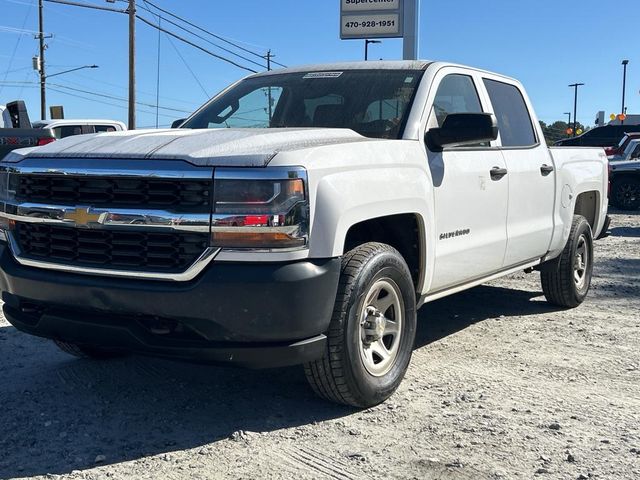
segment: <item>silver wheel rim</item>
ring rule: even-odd
[[[391,370],[398,355],[403,325],[403,306],[402,295],[399,288],[395,282],[388,278],[380,278],[372,285],[364,297],[359,314],[360,328],[359,348],[361,360],[367,372],[373,376],[378,377],[385,375]]]
[[[587,246],[587,240],[584,234],[578,238],[574,260],[574,280],[577,287],[580,290],[584,288],[587,278],[587,272],[589,261],[589,252]]]

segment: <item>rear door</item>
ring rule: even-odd
[[[492,176],[491,170],[505,169],[506,165],[500,151],[488,143],[467,147],[445,148],[443,152],[432,152],[426,149],[428,161],[434,184],[435,223],[436,227],[435,264],[430,291],[434,292],[474,280],[498,271],[502,268],[507,239],[506,224],[508,189],[508,178],[503,175]],[[441,126],[447,115],[453,113],[476,113],[488,111],[485,98],[479,94],[480,77],[466,69],[449,67],[439,71],[434,78],[432,92],[427,103],[431,108],[427,115],[426,129]]]
[[[483,81],[498,123],[501,152],[507,167],[509,182],[509,195],[507,217],[507,245],[504,263],[505,267],[514,266],[543,256],[548,250],[553,232],[553,216],[555,197],[555,178],[553,161],[546,145],[534,125],[529,104],[520,86],[507,82],[501,78],[489,78],[483,77]]]

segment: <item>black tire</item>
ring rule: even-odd
[[[398,251],[388,245],[374,242],[358,246],[343,256],[337,296],[328,333],[327,351],[322,359],[305,364],[304,368],[307,379],[314,391],[320,396],[331,401],[361,408],[371,407],[384,401],[392,395],[403,379],[411,359],[415,339],[416,321],[416,308],[415,289],[408,266]],[[377,368],[363,358],[367,340],[374,337],[363,337],[365,329],[361,324],[363,312],[371,312],[364,303],[372,288],[385,283],[395,292],[396,303],[402,312],[395,312],[396,306],[382,312],[384,318],[386,314],[394,320],[401,319],[397,324],[385,319],[384,324],[397,325],[398,335],[391,334],[394,353],[386,363],[387,370],[372,374],[368,369]],[[364,319],[377,318],[372,312]],[[390,337],[381,337],[376,342],[383,342]]]
[[[57,340],[53,341],[62,351],[75,357],[87,359],[102,360],[120,357],[127,354],[123,351],[115,350],[92,346],[75,344]]]
[[[547,301],[552,304],[567,308],[574,308],[581,304],[586,297],[590,287],[593,267],[593,241],[591,228],[584,216],[574,215],[569,238],[561,255],[557,258],[542,266],[541,273],[542,288]],[[581,255],[583,268],[579,268],[580,264],[576,263],[579,250],[586,252],[586,257]],[[584,271],[579,282],[576,276],[580,271]]]
[[[625,177],[617,178],[613,181],[611,196],[612,196],[611,203],[618,208],[622,210],[635,210],[640,208],[640,179],[628,176]]]

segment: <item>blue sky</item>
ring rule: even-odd
[[[548,122],[566,118],[563,112],[573,111],[573,91],[566,86],[577,81],[587,84],[580,91],[578,121],[592,126],[597,110],[618,114],[621,107],[622,59],[630,59],[627,80],[627,104],[629,113],[640,113],[640,50],[632,39],[640,20],[640,6],[637,0],[562,2],[555,0],[472,0],[444,1],[422,0],[420,58],[452,61],[484,68],[516,77],[525,84],[540,118]],[[286,65],[363,59],[363,41],[339,41],[339,0],[233,0],[153,0],[156,4],[190,20],[223,37],[241,42],[246,48],[260,52],[272,49],[278,61]],[[98,117],[126,120],[126,103],[120,100],[127,97],[127,19],[124,15],[50,3],[45,3],[45,31],[54,35],[48,42],[47,58],[49,74],[86,64],[98,64],[101,68],[62,75],[49,79],[54,89],[48,92],[48,105],[64,104],[67,117]],[[172,44],[163,33],[160,38],[160,84],[161,126],[184,116],[229,83],[248,73],[174,40]],[[37,53],[37,43],[30,32],[37,29],[37,0],[0,0],[0,81],[22,83],[0,86],[0,104],[18,98],[26,100],[32,120],[39,117],[39,98],[36,73],[31,69],[31,57]],[[156,87],[158,32],[139,22],[138,27],[138,101],[152,105],[156,103]],[[402,49],[400,40],[385,40],[383,44],[370,46],[370,58],[400,59]],[[155,126],[155,108],[138,106],[138,127]],[[101,0],[86,0],[101,5],[113,5]],[[206,46],[214,52],[227,55],[211,45]],[[94,93],[72,92],[69,87]],[[120,1],[114,6],[125,7]]]

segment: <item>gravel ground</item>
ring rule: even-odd
[[[640,479],[640,216],[640,212],[631,215],[613,214],[611,236],[596,243],[597,261],[589,299],[578,309],[564,311],[548,306],[541,295],[538,274],[520,274],[429,304],[421,309],[417,345],[407,377],[398,392],[385,404],[362,412],[316,400],[298,368],[258,372],[183,364],[137,357],[98,363],[70,358],[46,341],[19,333],[0,318],[0,478],[139,479],[207,479],[230,478],[363,479],[368,478],[463,479],[526,478],[553,479]]]

